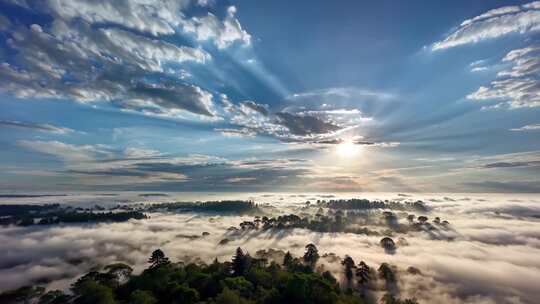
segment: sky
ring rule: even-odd
[[[489,192],[540,192],[540,2],[520,1],[339,1],[329,1],[105,0],[101,1],[65,0],[1,0],[0,9],[0,192],[48,191],[222,191]]]

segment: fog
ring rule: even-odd
[[[540,296],[540,217],[540,198],[536,195],[450,194],[353,194],[335,195],[341,197],[396,199],[410,201],[420,199],[433,209],[427,215],[431,221],[436,216],[449,221],[451,229],[442,232],[444,237],[424,232],[411,232],[393,235],[394,241],[403,236],[405,241],[398,242],[396,253],[387,254],[379,244],[381,237],[346,233],[318,233],[302,229],[267,231],[228,232],[227,228],[246,220],[253,220],[252,216],[182,213],[149,213],[149,219],[115,223],[18,227],[0,227],[0,290],[6,290],[32,283],[43,283],[49,288],[68,289],[71,282],[90,268],[116,262],[124,262],[133,266],[136,273],[147,267],[147,260],[153,249],[160,248],[174,261],[197,262],[209,262],[215,258],[229,260],[238,246],[253,255],[260,249],[290,250],[293,255],[302,256],[306,244],[315,243],[321,253],[334,253],[341,258],[349,254],[357,263],[362,260],[374,268],[384,261],[397,266],[399,296],[415,297],[423,303],[536,303]],[[329,194],[216,194],[173,194],[156,199],[163,201],[196,199],[207,200],[231,198],[252,199],[263,205],[262,210],[270,215],[310,212],[309,208],[303,209],[305,201],[320,199]],[[141,197],[133,193],[114,196],[72,194],[65,197],[47,197],[3,199],[3,203],[58,202],[73,205],[114,205],[118,203],[154,202],[151,197]],[[337,258],[320,258],[319,266],[331,271],[338,277],[342,277],[342,267]],[[411,274],[406,271],[410,265],[420,269],[421,274]],[[228,243],[219,245],[224,238],[230,239]],[[211,234],[202,237],[203,231]]]

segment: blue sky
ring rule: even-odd
[[[540,2],[506,1],[380,1],[369,3],[357,1],[189,1],[160,1],[4,0],[0,5],[0,191],[138,190],[145,191],[301,191],[540,192]]]

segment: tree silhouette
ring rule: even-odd
[[[320,256],[319,255],[317,247],[313,244],[311,243],[305,246],[306,251],[303,257],[305,263],[307,263],[311,268],[313,270]]]
[[[239,247],[238,247],[235,255],[232,259],[232,266],[233,274],[239,276],[243,275],[247,272],[249,256],[244,254],[241,248]]]
[[[390,238],[389,237],[385,237],[381,239],[380,242],[381,247],[383,247],[387,253],[394,253],[396,248],[395,242]]]
[[[152,254],[148,261],[151,265],[152,266],[149,268],[154,268],[169,264],[170,262],[168,258],[167,258],[162,250],[158,249],[156,249]]]
[[[283,262],[283,266],[289,269],[293,262],[293,258],[290,252],[288,251],[287,251],[284,257]]]
[[[347,280],[348,285],[350,288],[353,277],[353,268],[355,268],[355,263],[353,259],[349,256],[347,255],[343,261],[342,260],[342,265],[346,266],[345,267],[345,276]]]
[[[385,280],[387,284],[395,283],[396,279],[394,272],[390,265],[387,263],[382,263],[378,269],[379,277]]]
[[[419,222],[423,224],[427,222],[428,221],[428,217],[424,216],[420,216],[417,218]]]
[[[356,271],[356,275],[358,279],[358,284],[363,287],[365,287],[368,283],[370,279],[371,275],[371,268],[363,261],[361,261],[358,266]]]

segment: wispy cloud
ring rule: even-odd
[[[490,10],[478,16],[465,20],[444,39],[433,44],[430,48],[435,51],[454,47],[462,45],[476,43],[485,40],[497,38],[508,34],[517,33],[523,34],[527,33],[540,31],[540,2],[536,1],[531,3],[519,6],[506,6]]]
[[[528,131],[540,130],[540,124],[529,124],[531,125],[526,125],[519,128],[513,128],[509,130],[511,131],[515,131],[519,132]]]
[[[0,120],[0,127],[7,127],[23,129],[32,130],[42,132],[46,132],[58,134],[66,134],[74,132],[74,130],[69,128],[55,126],[50,124],[43,124],[28,122],[15,121],[7,120]]]
[[[58,141],[44,141],[18,140],[17,145],[24,148],[45,154],[52,155],[68,162],[78,163],[83,162],[94,161],[100,158],[111,157],[113,154],[108,146],[98,145],[76,145],[68,144]]]

